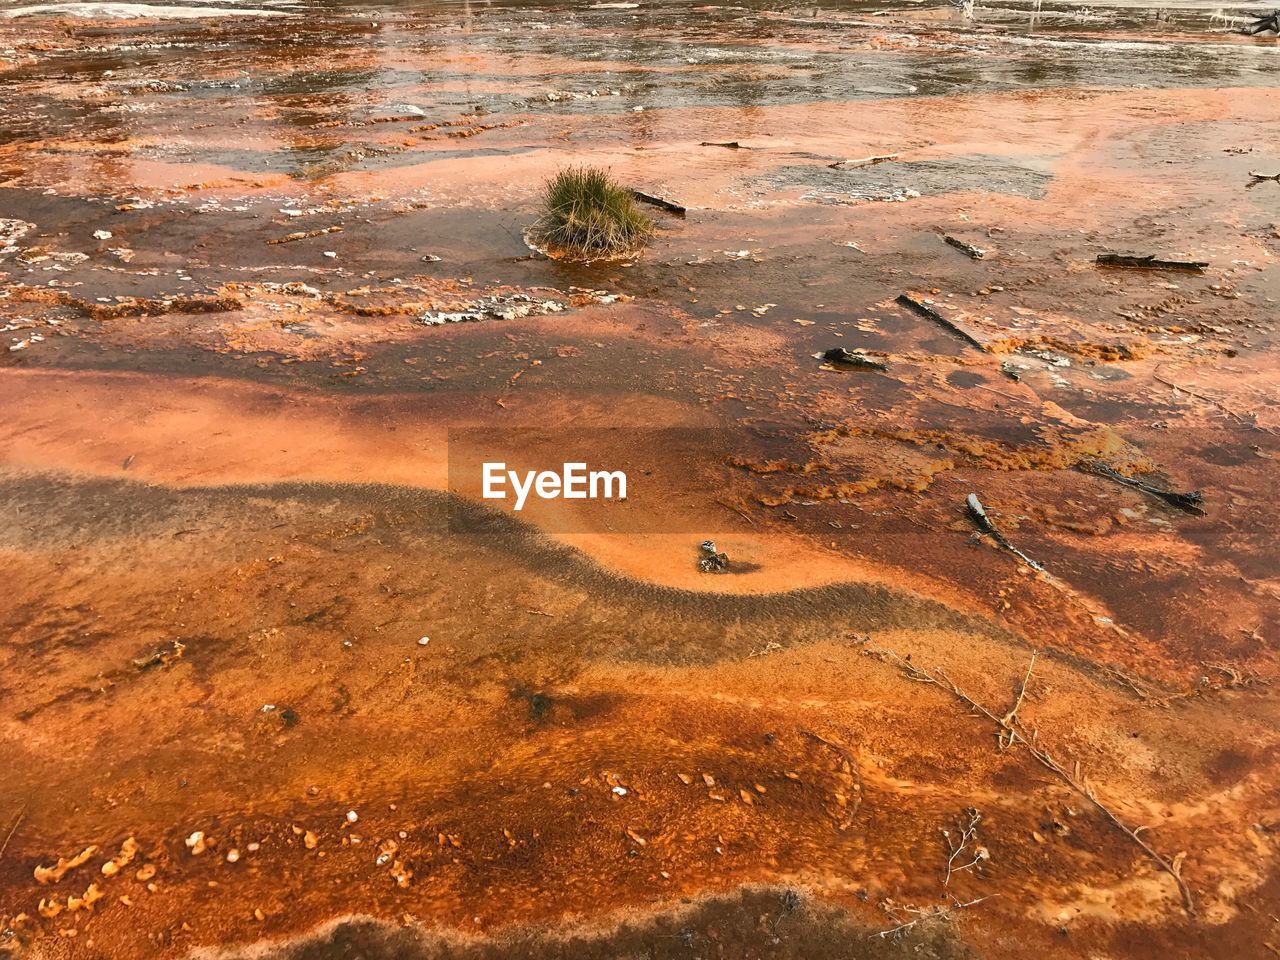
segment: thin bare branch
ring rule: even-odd
[[[955,874],[974,868],[989,858],[988,848],[976,844],[978,824],[982,821],[982,814],[975,808],[969,808],[966,812],[967,822],[961,822],[958,842],[953,836],[951,831],[943,829],[942,833],[948,846],[949,853],[943,886],[946,888]],[[962,856],[971,842],[975,844],[969,855],[973,858],[968,862],[957,866],[957,862]]]
[[[24,819],[26,807],[25,803],[20,809],[14,822],[7,834],[2,844],[0,844],[0,857],[3,857],[11,839]]]
[[[1081,775],[1079,761],[1075,761],[1075,773],[1069,772],[1049,753],[1038,745],[1036,734],[1028,735],[1013,711],[1005,718],[998,717],[991,711],[968,695],[940,668],[930,671],[900,657],[893,650],[866,650],[868,654],[895,665],[912,680],[937,685],[994,723],[998,728],[998,736],[1010,736],[1010,743],[1021,741],[1026,745],[1031,756],[1065,783],[1088,799],[1101,814],[1136,845],[1155,863],[1173,879],[1180,893],[1185,910],[1191,916],[1195,916],[1194,900],[1190,889],[1181,876],[1182,852],[1171,861],[1154,849],[1097,797],[1092,786]]]
[[[919,914],[915,919],[899,923],[893,927],[870,935],[868,939],[876,938],[883,939],[897,939],[909,930],[922,923],[949,920],[959,911],[976,905],[1000,894],[991,894],[962,903],[953,896],[951,905],[926,908],[906,908],[912,912]]]
[[[1026,694],[1028,684],[1031,678],[1037,654],[1033,650],[1027,670],[1011,710],[1001,718],[1001,725],[1006,728],[1007,734],[1002,731],[998,736],[1002,750],[1006,749],[1014,743],[1014,727],[1018,719],[1017,715]]]

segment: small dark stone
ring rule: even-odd
[[[538,692],[528,696],[530,717],[535,720],[541,720],[549,713],[553,706],[553,702],[552,698],[542,693]]]

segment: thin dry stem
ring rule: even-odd
[[[997,725],[999,738],[1008,737],[1009,743],[1022,742],[1036,761],[1056,775],[1066,784],[1089,800],[1100,813],[1135,844],[1165,872],[1172,877],[1180,893],[1186,913],[1195,917],[1194,900],[1191,891],[1181,876],[1182,853],[1169,860],[1144,841],[1138,834],[1144,828],[1132,829],[1097,797],[1092,787],[1081,777],[1079,762],[1075,763],[1075,773],[1068,772],[1045,750],[1038,745],[1038,733],[1033,731],[1028,735],[1016,715],[1016,708],[1004,717],[999,717],[967,694],[940,668],[932,672],[903,659],[891,650],[878,651],[868,650],[869,654],[897,665],[909,679],[938,686]]]
[[[978,825],[982,818],[981,813],[975,808],[969,808],[966,812],[967,822],[962,822],[960,836],[958,842],[953,838],[951,831],[947,830],[941,831],[948,846],[949,853],[943,887],[947,887],[955,874],[975,867],[987,859],[989,855],[985,847],[975,846],[971,853],[972,859],[967,863],[957,866],[956,862],[962,855],[970,843],[976,841]]]
[[[909,930],[922,923],[938,920],[943,921],[949,920],[958,911],[971,907],[1000,894],[992,894],[962,903],[952,895],[950,905],[925,908],[906,907],[902,909],[918,914],[915,919],[899,923],[893,927],[870,935],[869,939],[873,938],[886,939],[890,938],[897,939]],[[890,912],[891,919],[898,920],[899,918]]]
[[[7,834],[2,844],[0,844],[0,856],[2,858],[13,836],[24,819],[26,806],[25,804],[20,809],[14,822]]]

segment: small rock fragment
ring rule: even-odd
[[[91,845],[71,859],[59,858],[54,867],[37,866],[33,872],[34,877],[37,882],[42,884],[59,881],[68,872],[83,864],[98,851],[99,847],[95,845]]]
[[[722,572],[728,568],[729,559],[726,553],[718,552],[715,542],[711,540],[705,540],[700,543],[699,548],[703,555],[699,560],[698,565],[700,570],[705,573],[715,573]]]
[[[128,837],[122,843],[120,852],[118,856],[104,863],[101,868],[102,874],[107,877],[115,876],[124,867],[133,861],[138,851],[138,845],[134,837]]]

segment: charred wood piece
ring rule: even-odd
[[[1158,498],[1183,511],[1197,515],[1204,515],[1205,511],[1201,507],[1203,496],[1197,491],[1182,493],[1167,491],[1135,479],[1123,475],[1098,460],[1088,463],[1088,469],[1097,474],[1106,478],[1141,491]]]
[[[881,371],[888,371],[888,365],[880,360],[875,359],[860,351],[851,351],[843,347],[836,347],[827,350],[821,354],[821,359],[834,366],[856,369],[865,369]]]
[[[1043,567],[1011,544],[992,522],[976,494],[970,493],[966,500],[967,512],[978,528],[980,532],[988,535],[1002,548],[1011,553],[1036,571],[1043,572]]]
[[[631,193],[637,201],[654,206],[681,218],[685,217],[687,211],[685,207],[668,200],[633,189]]]
[[[1097,265],[1139,269],[1164,270],[1176,270],[1200,273],[1209,266],[1209,262],[1170,260],[1160,259],[1152,255],[1139,256],[1135,255],[1109,254],[1099,254],[1096,259]]]
[[[901,294],[896,298],[896,302],[917,314],[938,324],[979,349],[985,350],[984,345],[970,334],[943,316],[935,310],[906,294]]]
[[[942,238],[946,243],[962,252],[967,256],[974,260],[980,260],[984,258],[986,251],[950,235],[942,234]]]
[[[1277,11],[1241,29],[1241,33],[1245,35],[1250,36],[1269,31],[1280,33],[1280,11]]]

